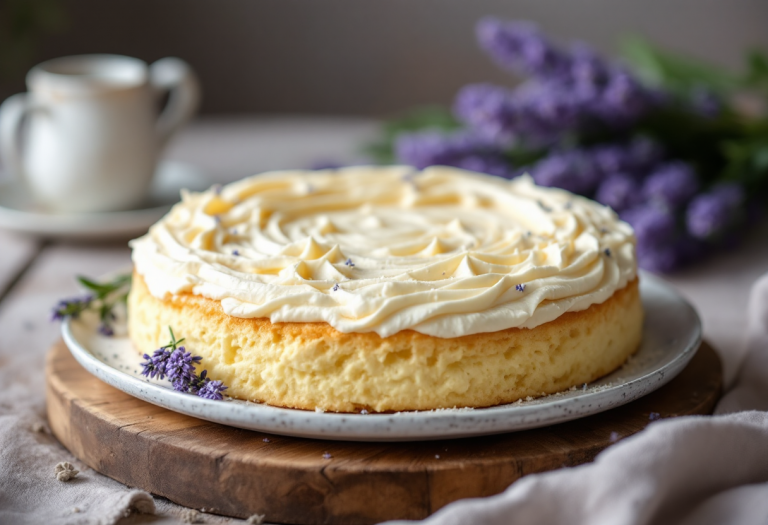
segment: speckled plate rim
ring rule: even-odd
[[[134,397],[170,410],[220,424],[281,435],[331,440],[362,441],[412,441],[457,438],[495,434],[547,426],[591,415],[620,406],[654,391],[668,382],[684,369],[700,345],[702,332],[700,320],[692,306],[664,281],[647,273],[641,273],[640,288],[646,316],[641,347],[633,361],[640,364],[628,365],[582,389],[573,390],[528,401],[480,409],[453,409],[385,414],[354,414],[307,411],[281,408],[238,400],[214,401],[174,391],[168,387],[135,377],[100,360],[77,336],[70,319],[62,324],[63,338],[76,360],[88,371],[104,382]]]

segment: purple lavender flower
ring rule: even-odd
[[[600,96],[599,104],[595,105],[595,110],[605,123],[617,126],[626,126],[648,111],[654,104],[654,99],[651,93],[640,82],[624,69],[614,68],[609,77],[608,82]]]
[[[585,45],[577,43],[567,50],[553,44],[532,24],[515,21],[504,21],[494,18],[485,18],[477,24],[477,37],[482,48],[502,67],[534,78],[534,90],[525,89],[531,82],[513,91],[485,86],[484,93],[478,87],[471,88],[473,97],[464,91],[462,101],[457,101],[457,114],[464,120],[476,124],[479,117],[467,118],[467,106],[482,107],[484,113],[496,116],[490,120],[496,124],[505,123],[507,128],[516,128],[519,135],[531,129],[529,120],[532,113],[550,124],[560,117],[560,129],[568,128],[584,120],[599,119],[612,126],[627,126],[658,102],[658,95],[644,86],[624,68],[611,64]],[[526,90],[540,93],[537,97],[518,97]]]
[[[172,385],[173,389],[179,392],[186,393],[190,392],[191,387],[189,378],[182,377],[178,377],[172,381]]]
[[[400,161],[413,166],[419,170],[434,165],[448,165],[456,159],[474,151],[476,147],[475,140],[467,134],[447,134],[434,130],[411,133],[404,133],[398,136],[395,143],[395,154]]]
[[[563,75],[568,65],[568,59],[562,51],[550,43],[534,24],[516,21],[504,21],[496,18],[488,17],[479,21],[476,28],[476,33],[480,45],[500,66],[518,73],[529,75],[547,77]]]
[[[189,381],[183,385],[184,390],[182,391],[196,394],[211,380],[207,376],[207,370],[203,370],[199,376],[195,375]]]
[[[181,346],[172,351],[165,368],[165,371],[176,390],[186,391],[184,384],[187,385],[196,377],[195,370],[196,365],[200,364],[202,357],[198,356],[194,356],[189,352],[185,352],[185,347]]]
[[[634,177],[623,173],[616,173],[603,181],[599,186],[595,197],[597,201],[610,207],[619,213],[639,203],[640,185]]]
[[[155,350],[152,356],[145,354],[143,356],[146,361],[141,363],[142,369],[142,375],[152,378],[156,376],[161,380],[165,378],[166,372],[166,366],[171,355],[170,351],[160,348],[162,349]]]
[[[633,227],[638,246],[643,247],[668,244],[675,240],[677,233],[677,224],[674,215],[664,208],[649,204],[645,204],[625,211],[620,214],[621,219],[627,222]]]
[[[80,314],[90,306],[94,298],[90,295],[86,295],[86,296],[60,300],[52,310],[51,321],[63,320],[67,317],[78,318]]]
[[[591,104],[598,99],[609,79],[609,66],[604,59],[595,53],[593,49],[583,44],[575,44],[572,48],[570,54],[569,74],[568,79],[576,99],[583,103]]]
[[[638,137],[627,143],[611,143],[598,145],[588,150],[594,161],[596,168],[602,173],[602,177],[606,178],[620,173],[629,175],[638,180],[644,178],[652,168],[661,161],[663,152],[660,146],[654,141],[645,137]]]
[[[198,376],[194,376],[189,382],[185,384],[185,392],[196,394],[201,397],[213,400],[219,400],[223,399],[221,392],[228,388],[220,381],[213,381],[207,377],[207,370],[205,370]]]
[[[707,193],[700,194],[691,200],[686,213],[686,224],[688,232],[694,237],[700,239],[709,239],[719,236],[740,219],[740,209],[745,197],[743,187],[733,183],[718,185]]]
[[[536,147],[553,142],[566,130],[575,127],[583,117],[584,109],[568,90],[551,83],[528,82],[514,90],[487,84],[474,84],[466,86],[458,92],[454,105],[454,112],[457,117],[471,128],[477,135],[497,144],[525,144]]]
[[[628,146],[628,161],[630,166],[628,169],[634,173],[643,177],[655,166],[662,161],[664,155],[664,151],[661,145],[653,139],[646,137],[640,136],[633,139]]]
[[[516,139],[518,135],[534,127],[533,116],[526,112],[527,108],[521,107],[516,99],[513,91],[506,88],[489,84],[471,84],[462,88],[456,96],[453,110],[456,117],[470,127],[475,133],[477,137],[482,137],[490,143],[507,143]],[[473,143],[471,150],[477,149]],[[463,150],[467,149],[466,145]]]
[[[517,89],[519,100],[518,105],[526,111],[530,122],[528,130],[524,129],[520,132],[528,132],[544,139],[562,135],[563,130],[571,129],[579,125],[581,121],[587,119],[591,109],[575,96],[572,91],[557,83],[529,83],[521,86]]]
[[[622,144],[604,144],[593,148],[590,152],[593,158],[596,168],[605,176],[610,176],[620,173],[630,173],[633,167],[628,148]]]
[[[455,134],[447,134],[435,131],[403,134],[398,137],[395,146],[396,155],[400,161],[420,169],[435,165],[441,165],[452,166],[507,177],[512,176],[513,172],[512,168],[504,159],[498,148],[487,140],[466,132]]]
[[[104,322],[99,325],[98,330],[99,333],[105,336],[110,337],[114,336],[114,330],[108,323]]]
[[[510,164],[499,155],[477,155],[472,155],[462,158],[455,163],[455,167],[471,171],[493,175],[505,178],[512,178],[519,173],[511,167]]]
[[[531,169],[531,174],[538,185],[558,187],[579,194],[590,195],[600,181],[600,173],[596,168],[590,155],[581,150],[569,150],[567,151],[555,152],[537,163]]]
[[[197,395],[200,397],[212,400],[222,400],[223,398],[222,392],[229,387],[224,386],[222,382],[217,380],[212,381],[208,381],[198,390]]]
[[[685,261],[687,253],[687,245],[681,237],[675,217],[667,209],[651,204],[645,204],[626,211],[621,214],[621,218],[633,226],[637,242],[637,256],[639,266],[650,271],[668,272],[677,268]]]
[[[657,246],[648,246],[641,250],[638,250],[638,266],[649,271],[656,272],[667,273],[677,269],[682,265],[682,260],[679,252],[674,245],[661,245]]]
[[[699,183],[696,174],[690,165],[679,161],[674,161],[662,165],[647,178],[642,189],[643,195],[648,199],[656,201],[672,208],[678,207],[683,205],[694,196],[698,189]]]
[[[157,376],[162,380],[167,375],[172,384],[173,388],[179,392],[197,394],[208,399],[222,400],[221,392],[227,389],[221,381],[212,381],[207,376],[207,371],[203,370],[199,376],[195,373],[196,365],[200,364],[202,357],[198,356],[192,356],[190,352],[186,352],[184,346],[178,346],[184,339],[177,340],[170,326],[171,343],[155,351],[153,355],[144,354],[145,362],[141,363],[142,369],[142,375],[152,378]]]

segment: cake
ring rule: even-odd
[[[338,170],[269,172],[200,193],[184,192],[181,201],[143,237],[132,241],[134,278],[129,300],[129,334],[138,352],[147,354],[166,343],[169,326],[202,361],[211,378],[225,382],[230,396],[284,407],[344,412],[425,410],[458,407],[485,407],[561,391],[593,381],[619,367],[639,346],[643,321],[632,229],[607,207],[560,189],[537,187],[527,175],[508,180],[446,167],[434,167],[419,171],[398,167],[350,167]]]

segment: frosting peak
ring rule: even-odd
[[[567,311],[576,311],[604,301],[635,277],[634,237],[631,228],[606,207],[562,190],[537,187],[528,176],[507,180],[446,167],[434,167],[418,172],[408,167],[356,167],[330,171],[282,171],[253,176],[215,191],[182,194],[182,200],[142,238],[132,241],[133,262],[155,297],[187,292],[218,300],[226,314],[246,318],[265,317],[274,322],[326,322],[341,332],[375,332],[384,337],[406,329],[440,337],[454,337],[515,327],[533,327],[552,320]]]

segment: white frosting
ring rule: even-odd
[[[510,181],[446,167],[432,167],[421,172],[399,167],[357,167],[316,172],[298,171],[272,172],[248,178],[215,191],[182,194],[182,200],[142,238],[132,241],[134,265],[156,297],[188,292],[220,301],[225,314],[245,318],[268,318],[273,322],[326,322],[341,332],[375,332],[385,337],[406,329],[445,338],[519,327],[531,328],[555,319],[566,311],[578,311],[605,301],[637,275],[633,230],[606,207],[562,190],[537,187],[527,175]]]

